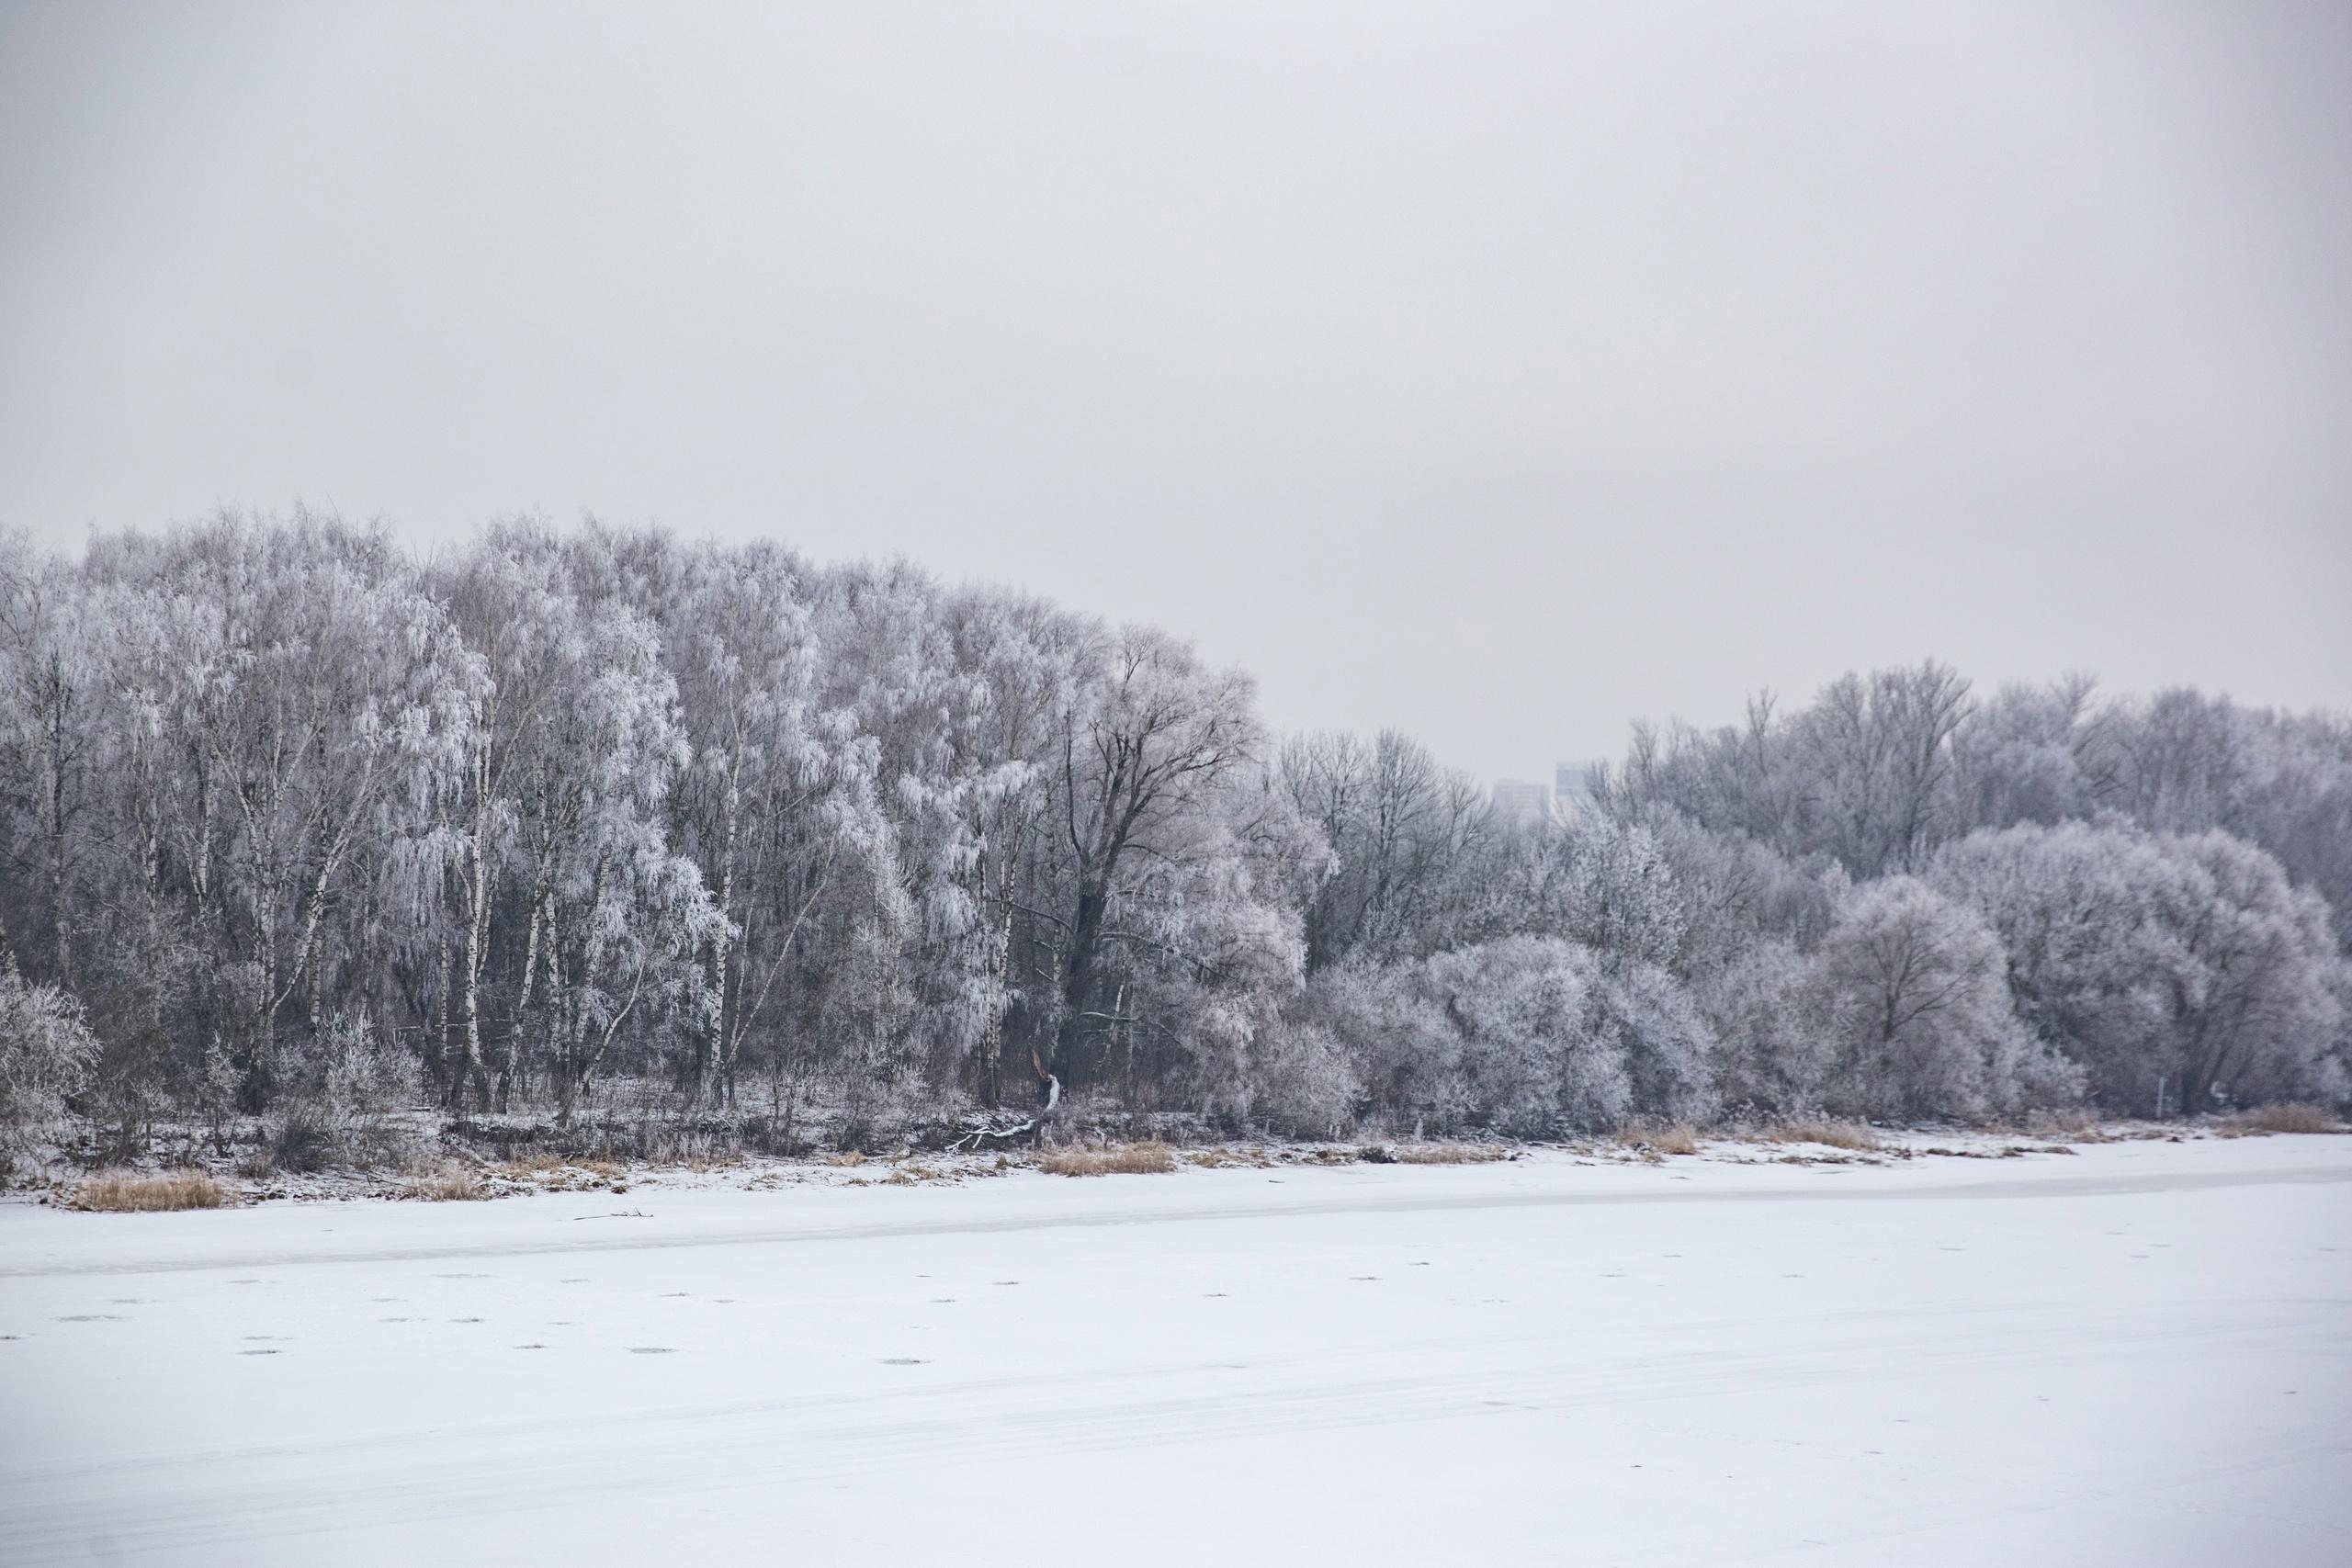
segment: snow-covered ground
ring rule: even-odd
[[[1593,1167],[1556,1156],[1487,1166],[1236,1168],[1072,1181],[1029,1172],[959,1186],[567,1192],[488,1204],[310,1203],[144,1216],[0,1206],[0,1562],[668,1563],[723,1551],[776,1562],[2147,1564],[2352,1563],[2352,1136],[2087,1145],[2077,1156],[1804,1168],[1698,1161]]]

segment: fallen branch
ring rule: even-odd
[[[1035,1130],[1039,1124],[1038,1120],[1033,1119],[1004,1129],[977,1128],[947,1145],[949,1152],[963,1152],[967,1148],[978,1148],[980,1140],[987,1138],[1011,1138]]]
[[[1035,1132],[1057,1106],[1061,1087],[1057,1076],[1046,1074],[1047,1098],[1042,1113],[1038,1116],[1008,1127],[997,1128],[983,1126],[974,1128],[947,1145],[948,1152],[960,1152],[978,1147],[981,1140],[989,1138],[1007,1139]]]

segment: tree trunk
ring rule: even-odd
[[[482,1105],[488,1107],[490,1089],[483,1055],[480,987],[486,958],[490,899],[488,844],[491,811],[488,750],[486,745],[476,765],[476,811],[470,854],[470,879],[469,884],[468,934],[463,996],[465,1060],[450,1080],[451,1111],[462,1113],[466,1089],[469,1080],[478,1088]]]
[[[1047,1069],[1060,1073],[1073,1061],[1086,1001],[1092,986],[1102,929],[1107,904],[1107,886],[1099,880],[1082,884],[1072,930],[1062,993],[1063,1010]]]

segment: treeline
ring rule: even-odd
[[[1498,818],[1477,784],[1403,736],[1269,735],[1245,675],[1204,665],[1186,643],[990,587],[948,588],[904,564],[817,567],[777,547],[687,543],[658,531],[500,524],[465,548],[419,559],[378,530],[301,514],[97,537],[78,560],[0,547],[0,1155],[71,1126],[132,1148],[153,1128],[303,1114],[346,1127],[409,1103],[470,1116],[690,1118],[769,1140],[861,1141],[998,1107],[1187,1111],[1216,1124],[1318,1135],[1356,1127],[1525,1134],[1804,1110],[1892,1118],[1987,1118],[2075,1103],[2143,1115],[2286,1099],[2343,1101],[2352,983],[2352,725],[2177,692],[2102,701],[2084,681],[1982,694],[1937,664],[1841,679],[1801,710],[1754,701],[1741,727],[1642,730],[1586,808],[1532,824]]]

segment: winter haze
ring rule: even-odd
[[[1255,673],[1276,728],[1397,726],[1477,774],[1547,778],[1554,761],[1617,751],[1634,716],[1727,720],[1755,686],[1805,697],[1839,671],[1941,657],[1991,686],[2082,668],[2125,692],[2190,681],[2259,705],[2352,703],[2352,17],[2335,5],[724,7],[49,5],[0,7],[0,521],[49,546],[232,508],[332,507],[430,547],[517,510],[786,542],[819,559],[904,555],[947,577],[1008,581],[1111,617],[1161,624]]]
[[[1640,1568],[2340,1568],[2352,1561],[2352,84],[2344,0],[1331,6],[0,4],[0,1563],[204,1568],[784,1562],[1253,1568],[1563,1562]]]

